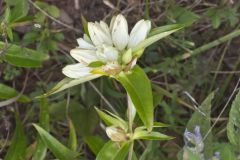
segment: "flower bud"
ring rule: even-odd
[[[122,60],[123,64],[128,64],[132,59],[132,49],[131,48],[129,49],[125,52],[123,53]]]
[[[128,135],[127,137],[126,133],[121,127],[117,126],[111,126],[106,128],[106,132],[108,136],[111,140],[116,142],[125,141],[128,139]]]

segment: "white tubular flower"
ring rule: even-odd
[[[103,46],[98,47],[96,53],[98,57],[99,57],[101,61],[106,62],[117,62],[119,54],[118,50],[115,48],[111,46],[101,45]]]
[[[91,70],[92,69],[80,63],[76,63],[78,64],[67,65],[67,66],[63,68],[62,72],[67,76],[71,78],[78,78],[88,76],[92,74],[90,72]]]
[[[84,49],[88,49],[92,50],[95,49],[94,45],[91,43],[90,43],[82,38],[78,38],[77,40],[79,47],[80,48]]]
[[[128,48],[132,48],[139,44],[142,41],[146,39],[147,35],[149,32],[151,28],[151,22],[148,20],[141,20],[136,23],[136,24],[133,28],[130,34],[128,45]]]
[[[128,25],[126,20],[124,16],[120,14],[117,17],[112,20],[112,27],[110,27],[111,29],[113,43],[117,49],[118,48],[119,50],[123,50],[127,45],[129,37],[128,32]]]
[[[83,64],[90,64],[92,62],[98,61],[99,59],[96,54],[94,50],[90,50],[78,48],[71,50],[70,53],[71,56],[78,61]]]
[[[104,26],[102,25],[101,25],[97,22],[94,23],[90,22],[88,24],[88,28],[90,37],[93,42],[94,45],[96,46],[104,44],[112,45],[112,41],[110,35],[109,29],[107,27],[107,29],[101,26]]]
[[[79,62],[77,64],[69,65],[64,68],[62,72],[67,76],[71,78],[82,78],[87,77],[87,79],[93,79],[98,77],[102,75],[115,75],[117,74],[126,68],[127,65],[130,70],[135,65],[138,57],[132,53],[132,48],[136,46],[141,42],[145,40],[149,31],[151,27],[150,21],[146,20],[141,20],[136,23],[131,32],[129,37],[128,30],[128,25],[126,20],[123,15],[119,14],[119,15],[113,17],[109,26],[103,21],[93,23],[91,22],[88,23],[88,27],[89,35],[84,34],[83,38],[78,38],[77,41],[79,46],[76,48],[71,50],[70,55]]]

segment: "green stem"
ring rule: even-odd
[[[133,141],[130,147],[128,156],[128,160],[132,160],[133,154],[133,149],[134,143]]]
[[[184,60],[193,56],[195,56],[205,51],[221,44],[227,41],[236,37],[240,36],[240,29],[237,30],[232,32],[218,39],[211,42],[200,47],[196,49],[191,52],[184,53],[183,55],[177,56],[175,57],[176,61],[179,61]]]

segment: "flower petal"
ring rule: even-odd
[[[108,26],[104,21],[100,21],[100,25],[101,27],[107,35],[111,38],[110,30]]]
[[[104,51],[105,59],[108,61],[117,61],[118,59],[118,52],[116,48],[115,50],[115,48],[110,46],[106,46],[105,48],[104,46]]]
[[[89,50],[85,49],[75,48],[76,49],[72,49],[70,52],[71,56],[75,59],[81,63],[89,64],[90,63],[96,61],[100,60],[99,59],[97,56],[95,51],[93,50]]]
[[[114,22],[115,22],[116,18],[116,16],[113,16],[110,23],[110,31],[112,31]]]
[[[134,47],[146,38],[151,28],[151,22],[148,20],[141,20],[137,22],[133,28],[130,34],[128,45],[128,48],[132,48]]]
[[[106,28],[103,29],[100,24],[96,22],[96,23],[89,22],[88,24],[88,28],[91,40],[93,41],[94,45],[98,45],[105,44],[112,45],[112,41],[111,38],[110,33],[106,32]],[[102,25],[104,25],[103,23]]]
[[[93,45],[94,45],[90,38],[87,34],[84,34],[83,39],[87,42]]]
[[[111,28],[111,31],[113,43],[117,49],[118,48],[119,50],[123,50],[126,46],[128,42],[129,37],[128,32],[128,25],[126,20],[124,16],[120,14],[114,19],[116,20],[113,20],[112,24],[110,28]]]
[[[78,63],[76,64],[68,65],[62,69],[62,73],[68,77],[71,78],[78,78],[91,75],[92,73],[89,72],[92,70],[92,69],[88,67],[87,66],[80,63]]]
[[[82,38],[78,38],[77,40],[79,47],[79,48],[86,49],[94,50],[95,48],[92,44],[86,41]]]

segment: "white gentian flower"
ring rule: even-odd
[[[78,61],[78,64],[68,65],[61,71],[68,77],[73,78],[82,78],[87,76],[91,76],[94,78],[96,78],[104,74],[107,75],[114,75],[122,71],[127,66],[131,69],[136,63],[137,57],[134,57],[131,48],[135,47],[141,42],[145,40],[151,28],[151,24],[149,20],[141,20],[136,23],[129,35],[128,30],[128,25],[126,20],[123,15],[119,14],[119,15],[113,17],[109,26],[103,21],[93,23],[89,21],[88,26],[89,36],[85,33],[83,38],[76,39],[79,45],[77,48],[71,50],[70,53],[73,58]],[[94,73],[97,76],[92,76]]]

